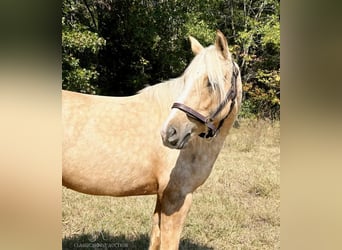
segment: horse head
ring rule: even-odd
[[[171,148],[181,149],[186,147],[193,137],[211,138],[217,135],[225,119],[228,117],[234,106],[237,92],[236,83],[239,73],[238,67],[233,61],[228,48],[228,42],[224,35],[219,31],[217,31],[215,44],[205,48],[194,38],[190,36],[191,48],[195,56],[183,74],[179,79],[183,84],[183,90],[172,106],[172,109],[161,130],[161,134],[164,145]]]

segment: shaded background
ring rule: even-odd
[[[62,0],[62,88],[84,93],[114,96],[132,95],[147,85],[152,85],[181,75],[193,57],[188,39],[189,35],[196,37],[204,46],[213,45],[217,28],[228,37],[229,48],[240,67],[244,91],[242,111],[239,116],[275,119],[280,119],[280,0],[236,0],[232,1],[218,0],[187,0],[181,1],[129,0]]]

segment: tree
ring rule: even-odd
[[[91,11],[87,5],[86,0],[82,1],[74,0],[64,0],[62,3],[62,10],[63,14],[62,19],[62,87],[65,89],[77,91],[84,93],[88,93],[95,94],[99,92],[96,84],[99,74],[96,69],[97,65],[97,56],[100,48],[106,45],[106,40],[98,35],[93,28],[97,26]],[[92,26],[89,24],[93,22]]]
[[[223,31],[231,36],[234,45],[233,51],[240,66],[242,74],[244,88],[244,101],[242,111],[242,115],[249,116],[267,117],[271,119],[280,118],[280,0],[235,0],[233,1],[223,2],[221,7],[222,11],[220,20],[226,20],[220,23]]]
[[[272,119],[280,117],[280,8],[280,0],[185,0],[181,1],[173,0],[164,1],[146,0],[63,0],[62,37],[63,77],[63,88],[89,93],[107,95],[131,95],[148,84],[154,84],[180,75],[193,57],[189,47],[188,36],[192,35],[199,39],[203,45],[210,45],[214,39],[216,30],[220,29],[228,38],[229,45],[233,54],[241,69],[244,93],[242,116],[268,117]]]

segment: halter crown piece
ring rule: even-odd
[[[207,126],[209,132],[199,134],[200,137],[205,138],[211,138],[217,135],[218,131],[222,126],[225,120],[230,114],[234,107],[237,94],[237,78],[239,73],[238,69],[233,61],[233,69],[231,81],[231,87],[227,93],[224,100],[220,103],[216,110],[212,114],[208,116],[204,116],[198,112],[187,106],[181,103],[176,103],[178,102],[173,103],[172,108],[176,108],[184,112],[188,115],[202,123]],[[227,114],[219,123],[217,129],[213,122],[214,118],[219,114],[229,101],[231,101],[230,108]]]

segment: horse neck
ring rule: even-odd
[[[210,156],[211,160],[215,160],[216,159],[223,146],[226,139],[228,135],[230,130],[232,127],[236,117],[237,112],[235,109],[231,114],[231,116],[225,120],[217,135],[214,138],[208,139],[203,138],[198,136],[193,140],[190,142],[192,148],[195,148],[194,152],[197,152],[197,156],[204,155]]]

